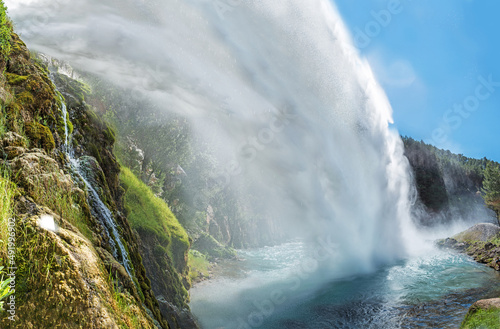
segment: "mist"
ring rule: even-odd
[[[380,265],[403,257],[416,246],[410,215],[411,179],[399,134],[388,126],[392,121],[392,110],[385,94],[378,84],[368,63],[359,56],[335,7],[328,0],[271,2],[236,2],[231,6],[222,8],[212,1],[78,1],[7,2],[16,28],[30,48],[68,62],[78,70],[89,72],[127,90],[130,95],[145,98],[163,112],[176,114],[188,119],[198,137],[208,144],[221,165],[212,179],[220,184],[239,185],[242,192],[260,197],[265,212],[289,235],[316,241],[323,236],[333,241],[342,254],[328,270],[335,271],[367,272]]]

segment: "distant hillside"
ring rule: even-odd
[[[466,157],[460,154],[454,154],[447,150],[442,150],[421,141],[417,141],[409,137],[403,137],[405,148],[405,153],[413,170],[418,196],[414,210],[422,225],[431,225],[437,222],[446,222],[458,220],[467,220],[495,221],[495,213],[488,209],[482,196],[482,190],[485,170],[488,164],[499,166],[496,162],[485,159],[475,159]]]

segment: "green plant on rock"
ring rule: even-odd
[[[122,167],[120,179],[126,192],[124,199],[126,208],[129,214],[129,219],[133,228],[139,231],[146,232],[157,237],[162,246],[166,248],[168,254],[172,258],[177,269],[180,270],[185,266],[185,259],[183,253],[188,251],[190,245],[187,233],[174,216],[166,203],[160,198],[154,195],[147,185],[140,180],[126,167]]]
[[[71,187],[63,183],[57,175],[46,175],[43,177],[33,177],[34,185],[33,183],[31,194],[37,203],[44,205],[50,208],[63,218],[79,229],[81,233],[92,241],[93,237],[87,223],[85,212],[82,206],[85,206],[82,195],[74,192]]]
[[[500,318],[500,310],[495,308],[487,310],[481,309],[473,313],[469,313],[461,325],[460,329],[495,329],[499,328]]]
[[[48,127],[35,121],[26,124],[26,133],[29,138],[33,141],[37,141],[41,147],[42,147],[48,152],[52,151],[55,147],[55,143],[54,138],[52,133]]]
[[[11,49],[11,45],[10,45],[12,29],[12,24],[10,20],[7,15],[7,9],[3,1],[4,0],[0,0],[0,44],[2,56],[7,59],[10,53]]]
[[[5,241],[7,241],[8,230],[7,229],[7,223],[8,219],[12,217],[13,213],[14,200],[15,190],[15,186],[9,179],[9,175],[8,171],[0,167],[0,255],[4,256],[6,252],[5,247]]]
[[[10,282],[12,281],[11,277],[4,280],[2,273],[3,275],[3,266],[0,266],[0,275],[2,275],[1,279],[0,280],[0,311],[4,310],[3,308],[4,300],[14,293],[13,292],[10,288]]]
[[[189,273],[190,279],[194,282],[198,281],[204,278],[209,277],[210,273],[210,269],[211,265],[206,256],[198,251],[193,249],[191,249],[188,254],[189,258],[188,259]]]

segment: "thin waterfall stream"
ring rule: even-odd
[[[68,112],[65,102],[61,99],[62,106],[61,111],[63,116],[65,136],[64,151],[69,161],[70,171],[76,175],[76,179],[82,181],[86,188],[88,193],[88,201],[91,208],[92,215],[100,221],[110,242],[114,257],[119,260],[121,259],[121,263],[131,278],[133,277],[131,273],[130,262],[127,251],[121,240],[121,236],[118,230],[113,214],[101,199],[94,186],[90,183],[85,174],[81,169],[81,164],[79,160],[74,157],[74,153],[71,144],[71,139],[68,132],[68,124],[67,120]]]

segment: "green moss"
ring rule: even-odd
[[[480,309],[474,312],[469,312],[465,319],[461,325],[460,329],[495,329],[499,328],[500,320],[500,309],[494,309],[486,310]]]
[[[120,176],[120,180],[125,190],[124,201],[130,223],[133,228],[139,231],[143,231],[147,234],[156,236],[161,245],[165,248],[168,254],[174,262],[175,266],[178,270],[183,270],[185,263],[185,257],[190,245],[187,233],[185,231],[164,201],[153,194],[149,187],[137,178],[128,168],[123,167]]]
[[[42,147],[48,152],[52,151],[55,147],[55,142],[52,133],[48,127],[41,124],[37,122],[31,122],[26,124],[26,133],[29,138],[33,142],[37,145]]]
[[[22,76],[15,74],[9,73],[5,73],[5,76],[7,80],[7,83],[11,85],[18,85],[24,82],[28,79],[28,76]]]
[[[28,91],[25,91],[21,93],[16,95],[16,101],[23,105],[30,105],[34,103],[34,98],[32,94]]]
[[[91,88],[86,84],[77,80],[68,77],[62,74],[55,74],[55,82],[59,87],[62,91],[73,95],[79,103],[84,103],[85,99],[91,92]]]
[[[193,244],[193,248],[201,252],[207,256],[209,260],[214,260],[218,258],[234,258],[236,255],[236,251],[233,249],[225,246],[220,243],[214,238],[210,235],[206,233],[201,233],[199,237],[197,238]]]
[[[104,132],[105,138],[112,144],[116,143],[115,142],[115,133],[112,128],[108,125],[106,130]]]

